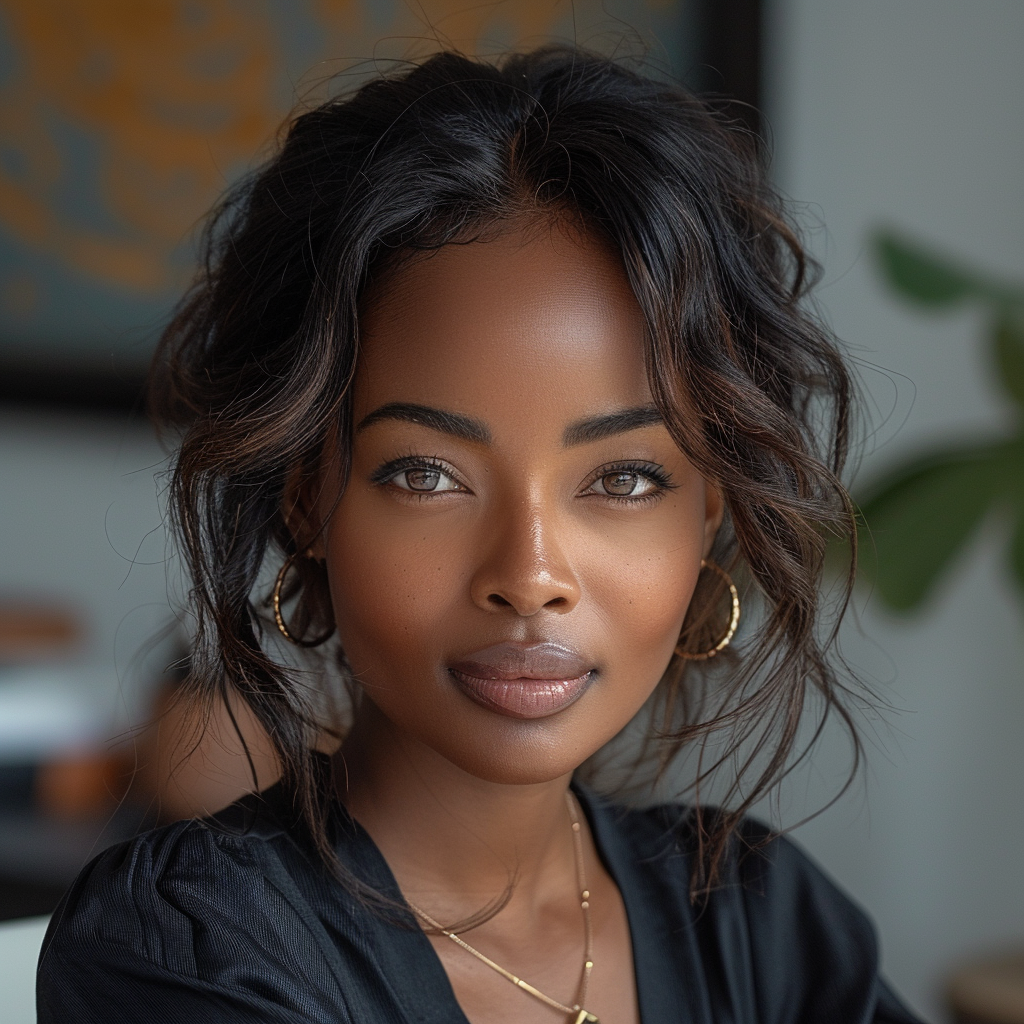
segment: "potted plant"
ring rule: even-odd
[[[871,241],[882,276],[897,294],[915,305],[933,310],[951,310],[968,303],[982,307],[987,317],[987,344],[998,382],[1017,407],[1017,416],[1007,431],[971,441],[938,444],[925,453],[891,470],[857,496],[862,518],[858,560],[861,573],[873,584],[876,594],[886,607],[902,612],[918,608],[985,518],[997,510],[1008,513],[1013,525],[1007,552],[1008,570],[1024,598],[1024,287],[1000,281],[933,253],[891,231],[879,231]]]

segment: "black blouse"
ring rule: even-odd
[[[350,896],[282,822],[291,820],[279,786],[246,798],[211,819],[178,822],[103,852],[84,869],[53,916],[41,953],[38,987],[38,1024],[149,1022],[300,1024],[467,1024],[432,944],[420,930],[392,924]],[[730,860],[723,885],[698,907],[688,897],[689,864],[687,827],[677,808],[623,811],[581,789],[577,791],[601,856],[621,891],[631,931],[641,1024],[916,1024],[878,975],[878,944],[869,920],[791,842],[776,838],[758,852]],[[330,827],[340,857],[360,878],[396,899],[401,897],[389,867],[369,836],[335,803]],[[765,838],[761,825],[745,825],[746,840]]]

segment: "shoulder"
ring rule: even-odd
[[[241,891],[262,886],[253,846],[264,839],[219,828],[214,821],[187,820],[159,828],[103,851],[82,870],[55,913],[44,947],[44,960],[51,945],[100,941],[127,945],[158,962],[172,964],[190,945],[191,924],[198,912],[206,916],[237,906]]]
[[[210,1020],[258,1019],[288,1021],[301,1009],[305,1019],[321,1019],[309,1004],[295,1004],[296,981],[306,978],[308,992],[325,991],[329,980],[320,946],[304,922],[295,901],[268,877],[266,863],[276,847],[291,841],[260,797],[253,797],[210,819],[183,821],[154,830],[104,851],[84,868],[53,915],[40,957],[38,979],[40,1020],[137,1020],[140,1006],[186,1006],[194,999],[207,1012],[221,1008]]]

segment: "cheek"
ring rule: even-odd
[[[438,641],[436,626],[449,613],[460,575],[456,554],[427,530],[395,529],[386,515],[380,516],[343,500],[332,518],[328,534],[327,564],[333,607],[341,642],[356,674],[372,673],[379,663],[394,665],[431,654]]]
[[[647,547],[633,551],[617,551],[616,571],[594,576],[594,603],[600,617],[600,628],[609,641],[609,649],[618,675],[635,680],[644,691],[652,690],[664,671],[676,645],[699,574],[700,545],[683,536],[675,536],[677,543],[671,547]]]
[[[608,540],[595,555],[593,574],[596,604],[602,611],[606,628],[613,630],[640,658],[647,652],[658,659],[675,645],[699,575],[704,539],[705,506],[703,488],[694,487],[672,495],[645,523],[643,529],[629,531]]]

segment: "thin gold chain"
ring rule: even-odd
[[[571,821],[577,882],[580,894],[580,901],[584,922],[585,945],[583,966],[576,1001],[571,1007],[559,1002],[504,968],[476,949],[455,933],[445,928],[425,912],[407,900],[409,907],[421,919],[519,988],[553,1008],[568,1014],[576,1014],[572,1024],[598,1024],[598,1018],[583,1008],[591,972],[593,968],[593,937],[590,912],[590,893],[587,886],[578,806],[572,793],[567,790],[566,799]]]

